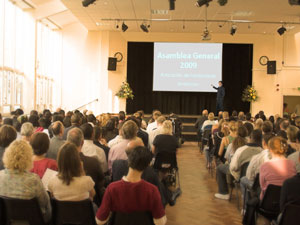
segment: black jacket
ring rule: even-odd
[[[223,86],[219,87],[217,87],[213,86],[213,88],[217,90],[217,100],[223,100],[225,96],[225,88]]]

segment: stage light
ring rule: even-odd
[[[141,24],[140,27],[142,31],[148,33],[149,31],[146,25],[145,24]]]
[[[197,7],[200,7],[204,5],[209,6],[209,2],[213,1],[211,0],[197,0],[195,4]]]
[[[231,35],[233,36],[235,34],[237,30],[237,26],[236,25],[232,25],[230,32]]]
[[[123,21],[122,26],[122,31],[125,32],[128,28],[128,27]]]
[[[226,5],[228,1],[226,0],[218,0],[219,5],[222,6]]]
[[[300,0],[289,0],[289,4],[292,5],[300,5]]]
[[[207,28],[208,27],[206,27],[203,32],[202,36],[202,40],[205,41],[211,40],[211,36]]]
[[[91,4],[92,4],[97,0],[83,0],[82,3],[83,7],[87,7]]]
[[[175,10],[175,1],[177,0],[169,0],[169,10]]]
[[[280,27],[277,31],[279,35],[283,35],[285,33],[286,29],[283,25],[282,27]]]

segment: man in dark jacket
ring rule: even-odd
[[[221,81],[219,81],[219,87],[216,87],[212,85],[213,88],[217,90],[217,96],[216,111],[216,115],[218,115],[219,111],[224,111],[223,103],[225,95],[225,88],[223,86],[223,82]]]

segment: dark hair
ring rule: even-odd
[[[19,116],[24,114],[24,111],[23,110],[19,108],[20,109],[15,110],[14,115],[18,117]]]
[[[81,119],[80,115],[78,114],[80,113],[76,113],[72,115],[71,118],[71,122],[72,124],[76,124],[80,125]]]
[[[100,137],[101,138],[104,138],[107,132],[107,129],[105,127],[101,127],[95,126],[94,129],[94,141],[98,141]]]
[[[280,123],[280,127],[281,125],[284,130],[285,130],[289,127],[290,123],[287,119],[285,119]]]
[[[59,135],[61,131],[61,130],[63,127],[63,125],[61,121],[57,121],[53,123],[51,127],[52,131],[54,135]]]
[[[48,151],[50,142],[47,134],[42,132],[38,132],[36,133],[35,133],[31,136],[30,143],[33,149],[34,153],[34,154],[39,156],[44,154]]]
[[[139,146],[135,148],[134,148],[128,156],[128,163],[129,167],[135,170],[142,171],[143,171],[148,167],[152,157],[150,151],[145,147]]]
[[[235,152],[238,148],[243,146],[247,144],[246,137],[248,135],[247,130],[245,126],[240,126],[239,128],[238,126],[237,133],[237,137],[233,140],[232,145],[233,151]]]
[[[287,134],[284,130],[280,130],[277,132],[277,136],[282,138],[286,140],[288,140]]]
[[[246,120],[249,120],[247,121],[251,120],[252,116],[250,112],[248,112],[247,114],[246,112],[245,118],[246,116]]]
[[[59,112],[59,113],[63,118],[65,116],[65,112],[62,108]]]
[[[93,132],[93,128],[90,124],[86,123],[82,125],[81,124],[80,128],[82,131],[84,135],[84,139],[86,139],[91,140],[92,138]]]
[[[63,121],[63,123],[66,128],[71,126],[71,118],[68,116],[66,116]]]
[[[13,124],[13,120],[10,118],[4,118],[3,123],[4,125],[8,125],[12,126]]]
[[[262,131],[260,129],[256,129],[254,130],[253,130],[250,137],[252,142],[257,144],[261,146],[262,144]]]
[[[141,125],[141,120],[139,117],[140,120],[137,119],[139,118],[132,116],[126,119],[128,120],[125,121],[129,121],[130,120],[136,123],[136,124],[140,129]]]
[[[269,120],[273,125],[275,123],[275,119],[274,116],[270,116],[269,119]]]
[[[239,116],[238,115],[238,112],[235,110],[232,111],[232,116],[235,117]]]
[[[223,81],[219,81],[221,83],[222,83],[223,86]]]
[[[16,139],[17,135],[16,129],[13,126],[9,125],[4,125],[0,127],[0,146],[4,148],[8,147],[12,142]]]
[[[297,134],[296,137],[297,135],[296,140],[298,140],[299,143],[300,141],[300,130],[298,130]]]
[[[125,121],[125,112],[124,111],[120,111],[119,114],[119,120],[123,121],[124,119]]]
[[[248,136],[250,136],[254,128],[252,124],[249,122],[245,122],[245,124],[244,125],[247,130],[247,132]]]
[[[29,121],[31,124],[32,122],[33,127],[39,127],[39,119],[38,115],[32,114],[31,116],[30,114]]]
[[[108,131],[113,131],[115,128],[115,120],[113,119],[109,119],[106,124],[105,127]]]
[[[31,117],[33,115],[38,116],[38,111],[34,110],[31,110],[30,115]]]
[[[53,121],[54,122],[58,121],[63,122],[63,118],[64,120],[63,116],[57,113],[54,115],[53,116],[52,122]]]
[[[67,185],[69,185],[73,179],[73,177],[80,177],[82,174],[82,169],[81,162],[78,151],[76,147],[73,143],[67,142],[60,149],[58,153],[58,161],[57,159],[58,167],[58,178],[62,180],[62,182],[66,184]]]
[[[273,131],[273,124],[269,121],[264,121],[262,127],[262,131],[265,133],[272,133]]]
[[[44,128],[45,129],[49,128],[47,127],[47,123],[46,119],[42,117],[43,118],[40,118],[38,122],[39,122],[39,126]]]
[[[17,130],[15,131],[20,132],[21,127],[21,123],[15,118],[13,120],[13,127]]]
[[[268,134],[264,134],[263,137],[263,141],[268,145],[269,140],[274,137],[274,135],[270,133],[266,133]]]
[[[96,123],[96,119],[97,120],[95,116],[93,114],[89,114],[87,117],[87,122]]]

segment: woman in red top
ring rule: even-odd
[[[33,161],[33,169],[30,171],[36,173],[42,179],[43,176],[47,168],[57,171],[58,169],[56,161],[52,159],[46,158],[45,156],[49,148],[49,142],[50,144],[49,138],[47,134],[42,132],[38,132],[34,134],[33,134],[31,138],[30,143],[32,147],[34,152]]]

